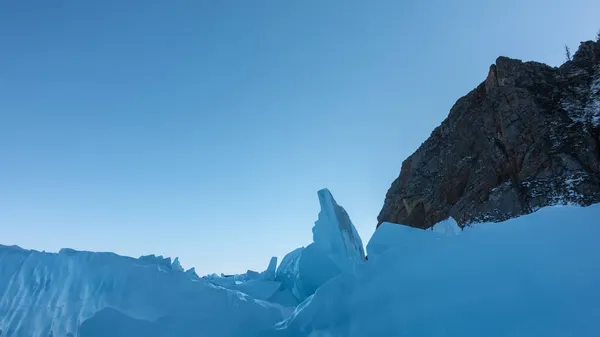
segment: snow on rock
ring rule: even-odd
[[[344,272],[352,272],[357,265],[365,261],[365,255],[361,239],[344,208],[338,205],[329,190],[323,189],[318,192],[321,210],[313,228],[313,242],[305,248],[295,250],[284,257],[281,265],[278,270],[276,279],[282,283],[282,288],[290,290],[296,299],[301,302],[311,295],[322,285],[329,280]]]
[[[530,213],[540,208],[555,205],[557,200],[580,205],[589,205],[600,202],[600,159],[598,134],[600,125],[600,41],[586,41],[581,43],[572,60],[556,68],[540,63],[500,57],[490,66],[487,78],[453,105],[447,117],[415,151],[402,162],[399,176],[391,184],[378,217],[378,223],[391,222],[422,228],[428,228],[451,215],[462,226],[483,221],[502,221]],[[562,183],[573,176],[583,178],[571,186]]]
[[[369,262],[357,266],[356,273],[345,273],[326,283],[298,307],[291,317],[277,324],[278,337],[292,337],[325,336],[329,337],[398,336],[422,337],[429,336],[493,337],[508,336],[565,336],[598,337],[600,310],[600,252],[597,244],[600,239],[600,204],[587,207],[551,207],[542,209],[535,213],[499,223],[488,223],[468,227],[458,236],[446,236],[439,233],[383,223],[368,244]]]
[[[175,270],[168,258],[147,256],[137,259],[106,253],[85,252],[63,249],[57,254],[44,253],[13,247],[0,246],[0,329],[5,337],[63,337],[188,336],[192,335],[215,336],[260,336],[275,323],[286,317],[280,306],[254,299],[238,291],[227,290],[200,279],[191,279],[190,274]]]
[[[591,83],[586,83],[572,88],[573,95],[561,101],[561,105],[571,119],[576,123],[587,124],[596,127],[600,126],[600,66],[595,66],[591,78]],[[585,77],[589,76],[587,72],[583,71],[581,73],[569,74],[570,77]]]

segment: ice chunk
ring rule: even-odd
[[[145,263],[168,269],[172,269],[172,263],[170,258],[169,257],[165,258],[161,255],[157,256],[153,254],[149,254],[151,255],[147,255],[139,257],[138,260]],[[66,249],[60,249],[62,250],[58,253],[61,254],[69,254]]]
[[[240,281],[245,281],[255,279],[260,277],[260,273],[252,270],[247,270],[246,274],[236,275],[233,277]]]
[[[281,283],[276,280],[276,275],[277,257],[272,257],[266,270],[261,273],[249,270],[245,274],[227,275],[223,275],[219,276],[215,274],[205,276],[204,279],[216,285],[232,290],[239,291],[250,296],[255,299],[264,300],[285,305],[291,303],[281,294],[277,294],[281,289]],[[284,303],[280,302],[281,299]]]
[[[356,273],[345,273],[326,283],[296,309],[290,318],[277,325],[281,336],[293,337],[306,336],[337,336],[352,337],[375,336],[580,336],[597,336],[599,330],[600,304],[600,254],[597,243],[600,239],[600,204],[587,207],[552,207],[501,223],[488,223],[466,228],[459,236],[446,236],[439,233],[390,224],[382,224],[368,244],[369,262],[357,266]]]
[[[202,279],[193,280],[190,276],[191,272],[183,273],[171,269],[171,261],[166,258],[151,256],[136,259],[109,253],[80,252],[70,249],[61,250],[60,254],[51,254],[0,246],[0,328],[3,332],[2,336],[21,337],[74,336],[78,337],[123,336],[123,332],[131,328],[129,336],[144,336],[146,331],[154,331],[153,336],[259,336],[277,322],[286,317],[280,306],[254,299],[240,292],[218,287]]]
[[[462,231],[462,229],[458,224],[454,218],[450,217],[447,218],[447,219],[440,222],[434,225],[432,228],[433,231],[442,235],[449,236],[459,235]]]
[[[282,283],[282,289],[290,290],[297,300],[301,302],[311,295],[324,283],[344,272],[353,272],[356,265],[365,261],[365,256],[362,241],[344,208],[338,205],[328,189],[317,191],[321,210],[313,228],[313,242],[305,248],[298,249],[285,256],[278,270],[276,279]]]
[[[343,271],[333,259],[331,255],[324,254],[315,244],[311,244],[303,250],[298,263],[298,272],[292,292],[296,297],[298,301],[302,301],[311,295],[323,284],[342,273]]]
[[[176,257],[173,262],[171,267],[173,270],[183,272],[184,270],[179,261],[178,257]]]
[[[277,261],[277,257],[272,257],[268,266],[266,270],[265,271],[261,273],[261,278],[264,280],[275,280],[276,275]]]
[[[200,279],[196,272],[194,267],[191,268],[184,272],[187,275],[193,280],[198,280]]]
[[[454,236],[460,234],[462,230],[453,218],[449,218],[440,222],[433,226],[432,230],[426,230],[395,224],[385,222],[380,225],[373,235],[367,246],[368,256],[370,260],[375,259],[389,249],[399,250],[408,254],[416,254],[443,237],[448,236]]]
[[[280,288],[280,284],[279,282],[263,280],[259,279],[254,279],[246,282],[239,282],[233,286],[229,286],[230,289],[234,289],[244,293],[256,299],[263,300],[269,300]]]
[[[300,260],[304,247],[302,247],[294,250],[289,253],[283,258],[281,263],[277,270],[276,275],[276,280],[282,284],[282,288],[292,291],[298,279],[299,273],[299,266]]]
[[[338,205],[328,189],[321,189],[318,194],[321,210],[313,228],[313,242],[317,249],[328,256],[341,270],[351,270],[354,264],[365,260],[365,256],[362,241],[344,208]]]

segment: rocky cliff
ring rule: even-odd
[[[386,196],[384,205],[378,217],[378,222],[392,222],[420,228],[428,228],[451,215],[461,226],[480,221],[499,221],[533,212],[544,206],[569,203],[584,205],[600,202],[600,42],[582,42],[572,60],[557,68],[538,63],[500,57],[491,65],[487,79],[455,103],[446,119],[417,150],[402,163],[400,175],[392,184]]]

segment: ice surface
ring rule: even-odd
[[[56,255],[12,247],[0,246],[0,328],[3,337],[65,337],[70,334],[77,337],[92,337],[146,336],[148,331],[152,331],[152,336],[260,336],[275,323],[285,317],[285,313],[280,306],[257,300],[238,291],[227,290],[173,268],[169,258],[147,256],[137,259],[119,256],[111,253],[80,252],[64,248]]]
[[[462,231],[454,219],[451,217],[434,225],[432,230],[426,230],[384,222],[378,228],[373,235],[367,246],[369,261],[376,259],[388,250],[394,250],[403,252],[407,254],[413,254],[418,253],[424,249],[429,249],[429,245],[436,244],[442,237],[458,235]]]
[[[231,289],[238,290],[257,298],[274,302],[286,306],[294,306],[313,294],[320,286],[343,272],[352,272],[357,264],[364,263],[365,256],[361,239],[345,210],[337,203],[328,189],[318,190],[318,196],[321,209],[313,229],[313,242],[306,247],[297,249],[287,254],[278,269],[276,269],[277,259],[272,259],[267,270],[259,274],[252,271],[242,274],[225,277],[214,275],[205,277],[215,284]]]
[[[277,264],[277,257],[272,257],[269,264],[267,268],[261,275],[261,279],[266,280],[272,281],[275,280]]]
[[[344,208],[338,205],[328,189],[321,189],[318,194],[321,210],[313,228],[313,243],[320,252],[327,255],[342,270],[351,270],[356,263],[364,262],[365,258],[362,241]]]
[[[173,270],[183,272],[184,270],[179,261],[178,257],[176,257],[173,262],[171,267],[172,267]]]
[[[365,256],[361,239],[344,208],[338,205],[329,190],[323,189],[318,192],[321,210],[313,228],[313,242],[306,247],[295,250],[284,257],[281,265],[278,270],[276,279],[282,283],[282,289],[290,290],[299,303],[311,295],[323,284],[343,272],[352,272],[357,264],[365,262]]]
[[[283,258],[281,263],[276,272],[276,280],[282,283],[282,286],[287,289],[293,289],[299,275],[299,263],[304,247],[302,247],[294,250],[289,253]]]
[[[276,272],[276,276],[275,280],[281,283],[280,293],[275,295],[276,297],[285,299],[285,302],[279,301],[276,303],[286,304],[295,306],[300,302],[299,298],[304,298],[304,295],[299,295],[299,291],[295,288],[301,283],[299,278],[300,274],[299,272],[300,268],[300,259],[305,248],[301,247],[294,250],[289,253],[283,258],[281,263]]]
[[[272,257],[266,270],[260,273],[250,270],[243,274],[229,275],[220,275],[213,274],[205,276],[204,279],[218,286],[241,292],[255,299],[262,300],[282,305],[286,307],[291,307],[296,306],[297,302],[289,291],[284,291],[281,286],[281,282],[276,280],[276,275],[277,257]]]
[[[449,336],[471,337],[520,336],[598,336],[600,311],[600,252],[597,247],[600,237],[600,204],[587,207],[557,207],[545,208],[535,213],[501,223],[489,223],[467,228],[458,236],[448,236],[432,231],[424,231],[391,224],[382,224],[368,244],[369,261],[358,266],[356,273],[344,273],[321,286],[315,294],[302,303],[288,319],[278,324],[279,336],[295,337],[304,336],[351,337],[376,336]]]
[[[242,274],[228,275],[220,274],[222,275],[212,274],[208,275],[204,277],[206,279],[214,283],[218,283],[219,285],[238,284],[253,280],[274,281],[276,272],[277,262],[277,257],[272,257],[269,262],[268,266],[266,270],[260,273],[252,270],[247,270],[247,272]]]
[[[184,272],[188,275],[188,277],[193,280],[199,280],[199,277],[195,271],[195,268],[193,267]]]
[[[432,229],[433,231],[442,235],[448,236],[452,236],[459,235],[462,231],[461,227],[458,224],[454,218],[450,217],[438,223],[433,226]]]
[[[515,337],[560,336],[597,337],[600,330],[600,250],[600,204],[584,208],[568,206],[544,208],[532,214],[500,223],[475,224],[462,231],[451,218],[437,224],[430,231],[386,223],[381,224],[367,245],[369,260],[365,261],[360,239],[348,217],[327,191],[319,194],[322,210],[313,230],[315,242],[286,254],[278,268],[274,257],[264,272],[249,271],[239,275],[198,277],[193,268],[184,272],[179,260],[151,255],[135,259],[108,253],[80,252],[65,248],[56,255],[0,245],[0,336],[5,337],[176,337],[200,336],[223,337],[388,337],[393,336],[422,337]]]

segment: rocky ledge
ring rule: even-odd
[[[384,205],[378,217],[378,223],[390,222],[426,229],[451,216],[462,226],[481,221],[501,221],[533,212],[542,207],[557,204],[572,204],[587,205],[600,202],[600,42],[587,41],[582,43],[572,59],[557,68],[535,62],[525,62],[500,56],[490,68],[487,79],[455,103],[446,119],[417,150],[402,163],[400,175],[392,184],[386,196]]]

